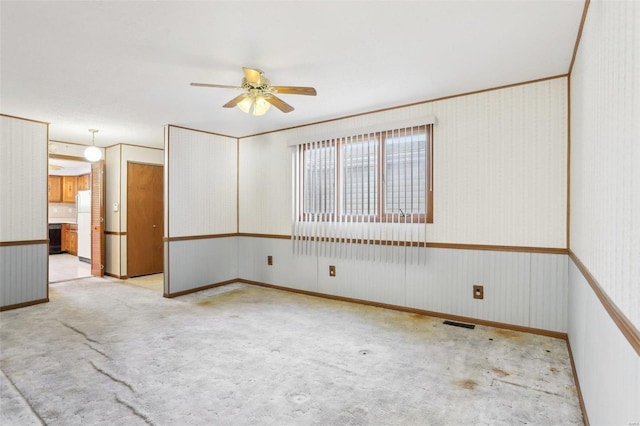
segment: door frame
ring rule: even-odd
[[[129,199],[130,195],[128,190],[129,180],[128,169],[130,164],[158,167],[162,168],[162,174],[163,178],[162,183],[162,191],[161,195],[163,204],[162,210],[163,220],[159,226],[163,236],[163,242],[164,240],[164,220],[165,210],[164,206],[166,201],[164,198],[164,187],[166,183],[164,179],[165,171],[165,165],[162,163],[157,163],[132,160],[126,160],[126,167],[121,168],[127,173],[127,188],[125,188],[126,196],[126,219],[127,231],[130,223],[129,218],[130,211],[129,206]],[[127,278],[130,277],[129,270],[129,258],[130,254],[129,247],[129,237],[127,234],[126,245],[127,245],[126,254]],[[165,264],[164,251],[162,252],[162,260],[163,266],[162,271],[157,273],[165,273],[167,265]]]
[[[90,164],[95,164],[82,157],[78,156],[74,156],[55,154],[48,152],[47,159],[47,167],[49,164],[49,158],[60,159],[64,159],[69,160],[78,161]],[[101,267],[102,275],[94,275],[92,270],[92,276],[103,276],[105,269],[106,245],[105,243],[104,232],[100,239],[101,242],[99,247],[99,251],[101,260],[102,268]],[[103,175],[102,182],[101,197],[103,208],[106,195],[106,182]],[[106,163],[104,159],[100,161],[104,164],[103,169],[106,168]],[[47,230],[48,228],[48,214],[46,220]],[[103,228],[104,226],[104,213],[103,215]],[[47,199],[47,209],[49,202],[47,197]],[[49,285],[49,279],[47,279],[47,285]],[[48,176],[48,169],[47,174]],[[93,204],[92,209],[93,211]]]

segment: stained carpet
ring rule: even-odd
[[[349,425],[581,424],[582,420],[565,341],[479,325],[473,330],[444,325],[441,319],[334,301],[241,284],[234,284],[173,299],[162,298],[160,293],[112,279],[92,278],[50,285],[51,303],[0,313],[0,388],[2,392],[0,423],[20,425],[37,424],[64,425]]]

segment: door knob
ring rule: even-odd
[[[156,227],[155,223],[153,226],[152,224],[153,228],[157,228]]]

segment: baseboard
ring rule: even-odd
[[[10,305],[0,307],[0,311],[4,311],[21,308],[30,306],[38,304],[50,302],[48,296],[47,298],[26,302]]]
[[[119,275],[106,272],[105,273],[104,275],[107,276],[119,279],[124,280],[128,279],[128,276],[124,275],[125,276],[121,276]]]
[[[377,307],[428,316],[436,317],[460,322],[464,322],[527,333],[561,339],[568,342],[568,337],[567,333],[510,324],[456,315],[407,307],[389,304],[339,296],[269,284],[240,278],[220,282],[174,293],[164,293],[163,296],[167,298],[172,298],[213,288],[227,285],[235,283],[242,283],[296,293],[311,296],[340,301]]]
[[[578,397],[582,413],[583,420],[584,426],[590,426],[587,413],[586,408],[581,390],[580,384],[571,347],[570,340],[567,338],[566,342],[569,355],[574,379]]]
[[[172,298],[209,289],[236,283],[241,281],[237,279],[233,279],[217,283],[207,285],[191,289],[173,293],[164,293],[162,297],[168,298]]]
[[[334,300],[371,306],[428,316],[436,317],[461,322],[471,323],[479,325],[488,326],[539,335],[565,340],[569,339],[567,333],[510,324],[456,315],[389,304],[326,294],[322,293],[285,287],[248,280],[239,278],[237,282],[291,292]]]

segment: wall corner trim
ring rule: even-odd
[[[584,277],[589,284],[601,303],[621,332],[638,355],[640,356],[640,332],[620,310],[603,289],[594,277],[574,252],[570,250],[569,255]]]

